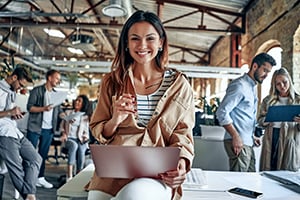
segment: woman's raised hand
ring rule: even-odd
[[[114,122],[118,124],[120,123],[126,119],[128,115],[133,114],[135,114],[137,110],[136,107],[136,101],[135,96],[134,96],[130,94],[122,94],[115,102],[113,114],[113,116],[112,118],[116,121]]]

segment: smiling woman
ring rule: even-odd
[[[87,114],[88,109],[89,105],[89,98],[85,95],[79,95],[73,104],[74,109],[65,111],[66,116],[63,120],[60,125],[60,130],[62,134],[61,141],[65,141],[65,146],[68,151],[68,160],[67,177],[67,181],[71,179],[75,173],[76,174],[83,169],[85,160],[85,153],[88,147],[89,135],[89,118]],[[74,174],[73,169],[76,165],[76,171]]]
[[[168,68],[168,42],[165,30],[159,18],[154,13],[141,11],[137,11],[127,20],[121,32],[117,53],[112,65],[115,70],[105,76],[102,81],[98,103],[90,123],[90,127],[94,136],[100,143],[104,144],[126,146],[176,147],[180,148],[180,157],[177,164],[177,168],[166,172],[162,171],[159,175],[159,179],[154,179],[143,177],[137,177],[133,180],[129,179],[103,178],[94,175],[88,186],[89,193],[88,200],[101,199],[132,199],[161,200],[180,199],[182,195],[181,186],[185,179],[186,173],[190,170],[194,151],[192,132],[194,121],[193,91],[186,77],[180,72],[174,69]]]

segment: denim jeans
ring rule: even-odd
[[[47,159],[50,146],[52,142],[53,134],[53,130],[51,129],[43,129],[42,128],[41,133],[32,132],[28,131],[27,136],[28,140],[31,141],[31,142],[36,149],[38,144],[38,153],[41,155],[42,159],[42,163],[40,169],[39,176],[37,177],[44,177],[45,165],[45,160]]]
[[[68,164],[71,165],[75,165],[76,162],[76,168],[77,172],[82,170],[84,167],[85,157],[85,153],[88,146],[87,146],[88,144],[87,143],[83,144],[82,145],[78,139],[71,138],[68,138],[67,142],[66,140],[66,147],[68,150]]]

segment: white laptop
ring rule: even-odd
[[[159,173],[163,173],[170,170],[176,170],[179,158],[180,148],[178,147],[152,147],[130,146],[105,145],[92,144],[90,147],[92,158],[94,163],[97,176],[105,178],[129,178],[148,177],[157,178]]]

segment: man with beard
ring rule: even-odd
[[[253,148],[253,144],[260,145],[260,139],[253,136],[255,130],[257,106],[258,101],[257,92],[257,83],[261,84],[276,63],[273,57],[265,53],[260,53],[253,58],[249,72],[234,80],[229,84],[224,97],[217,111],[217,118],[219,121],[220,125],[224,127],[226,131],[224,141],[224,146],[229,158],[230,171],[255,172],[255,156]]]
[[[9,174],[14,186],[25,200],[36,200],[36,186],[40,165],[42,160],[32,145],[17,127],[17,123],[16,121],[23,118],[23,114],[21,111],[20,107],[16,106],[15,103],[16,91],[22,88],[26,87],[27,83],[32,83],[31,74],[24,68],[18,67],[4,80],[0,80],[0,160],[5,161]]]
[[[35,87],[31,90],[27,105],[27,110],[29,111],[28,124],[27,128],[28,128],[27,136],[28,140],[32,143],[35,148],[38,148],[38,152],[41,156],[43,160],[41,166],[38,178],[37,187],[43,187],[49,189],[53,187],[53,184],[49,183],[45,178],[45,160],[47,159],[48,155],[49,148],[51,144],[54,133],[58,127],[59,121],[59,116],[63,111],[60,105],[53,105],[53,101],[56,92],[55,88],[60,82],[60,72],[56,70],[52,69],[46,72],[46,83]]]

